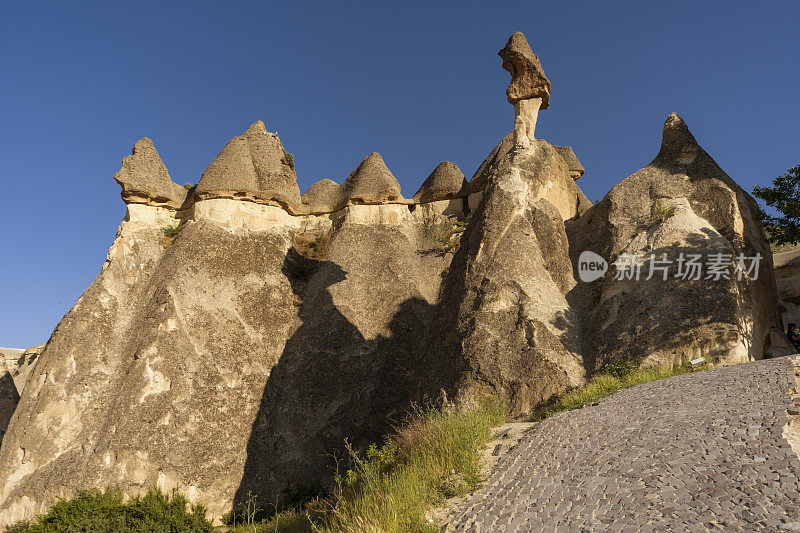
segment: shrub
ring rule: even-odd
[[[662,223],[669,218],[673,216],[677,210],[675,206],[668,208],[665,207],[660,199],[656,199],[652,207],[649,225],[653,225],[657,223]]]
[[[287,166],[289,166],[292,171],[296,170],[295,169],[295,162],[294,157],[292,153],[285,152],[284,154],[283,161]]]
[[[110,533],[159,532],[212,532],[216,530],[205,516],[207,510],[201,505],[191,505],[186,497],[174,489],[171,498],[157,488],[150,489],[144,497],[136,496],[125,503],[122,491],[114,487],[103,492],[96,490],[80,491],[74,498],[67,500],[60,500],[44,515],[30,522],[20,522],[7,529],[7,533],[51,533],[74,532]]]
[[[178,235],[183,228],[183,226],[179,224],[179,225],[173,227],[171,226],[166,226],[162,228],[162,232],[166,238],[174,239]]]

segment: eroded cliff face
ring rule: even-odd
[[[323,485],[330,480],[335,456],[343,457],[345,437],[357,450],[382,438],[415,402],[493,394],[505,397],[519,417],[616,359],[668,364],[698,353],[717,355],[723,362],[762,357],[768,331],[778,322],[774,275],[763,233],[754,219],[754,202],[704,153],[678,117],[669,117],[660,154],[649,166],[622,181],[594,208],[574,182],[585,173],[574,152],[534,138],[535,118],[525,100],[542,100],[544,92],[515,92],[516,130],[501,140],[468,182],[454,163],[440,163],[409,200],[379,154],[369,154],[342,183],[323,179],[301,196],[292,163],[280,140],[259,121],[228,143],[191,190],[173,183],[151,140],[140,140],[116,176],[129,209],[100,274],[58,326],[12,399],[1,404],[12,415],[0,448],[0,525],[30,517],[80,489],[118,485],[129,494],[177,486],[217,518],[254,494],[262,505],[297,485]],[[711,252],[763,256],[758,279],[686,282],[646,280],[635,283],[607,277],[588,284],[578,280],[578,255],[589,249],[613,262],[621,254]],[[537,74],[542,68],[525,39],[512,38],[508,63]],[[542,72],[522,83],[550,93]],[[671,215],[653,218],[654,200]]]

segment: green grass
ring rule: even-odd
[[[135,496],[125,503],[122,491],[118,489],[108,489],[103,492],[96,490],[81,491],[78,495],[69,500],[60,500],[49,509],[48,513],[30,522],[20,522],[8,528],[6,533],[54,533],[77,532],[108,533],[161,532],[212,532],[216,530],[205,516],[206,510],[202,505],[191,505],[183,495],[174,490],[171,498],[157,489],[150,489],[144,497]]]
[[[671,369],[660,367],[631,368],[625,367],[615,368],[608,372],[596,375],[585,385],[558,397],[553,403],[539,410],[532,416],[531,421],[538,421],[560,412],[578,408],[608,396],[621,390],[637,385],[691,372],[700,369],[708,368],[704,366],[693,369],[689,364],[683,364]]]
[[[246,518],[231,530],[238,533],[331,531],[336,532],[437,532],[438,524],[427,522],[425,511],[441,503],[447,498],[474,490],[481,482],[481,446],[491,438],[491,428],[507,421],[506,405],[497,400],[485,400],[469,406],[464,405],[418,411],[396,430],[384,446],[373,445],[361,456],[350,450],[351,466],[336,476],[336,490],[329,498],[310,502],[304,509],[282,511],[267,521],[256,523]]]

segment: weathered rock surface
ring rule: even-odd
[[[148,205],[180,209],[185,205],[188,192],[185,188],[173,182],[152,141],[145,137],[135,143],[131,155],[124,158],[120,171],[113,177],[122,187],[122,198],[127,203],[142,203]]]
[[[12,416],[17,406],[19,399],[18,389],[14,381],[13,376],[25,350],[15,349],[0,348],[0,444],[2,440]]]
[[[641,280],[615,279],[614,269],[602,280],[580,286],[581,300],[591,314],[592,346],[586,358],[592,370],[612,360],[631,359],[649,364],[671,364],[685,357],[704,355],[726,362],[737,362],[762,357],[771,327],[780,325],[771,256],[761,227],[756,220],[756,203],[700,147],[681,118],[672,113],[664,125],[661,150],[649,165],[617,184],[604,199],[575,221],[567,222],[571,253],[576,263],[579,252],[591,250],[613,263],[622,257],[638,255],[647,261],[651,253],[660,260],[665,253],[672,262],[664,280],[664,271],[654,269],[652,279],[646,280],[650,272],[649,263],[641,267]],[[700,279],[676,279],[681,252],[687,259],[690,254],[700,254],[703,265],[713,260],[715,254],[723,254],[731,279],[707,279],[708,273],[704,267]],[[747,257],[761,256],[758,275],[739,279],[734,270],[740,253]]]
[[[576,180],[583,176],[585,170],[575,154],[571,146],[558,147],[554,146],[556,150],[562,157],[569,168],[571,177]]]
[[[45,510],[57,498],[84,488],[118,484],[128,494],[140,492],[155,484],[166,489],[179,485],[192,500],[203,502],[214,516],[220,516],[253,491],[263,503],[280,497],[281,490],[300,482],[323,483],[330,478],[331,452],[342,452],[344,436],[359,448],[386,433],[390,420],[408,410],[416,389],[410,383],[437,296],[442,273],[449,261],[436,238],[453,226],[449,218],[427,208],[411,212],[406,205],[353,205],[344,209],[334,228],[328,216],[291,217],[282,208],[229,198],[197,199],[188,218],[178,219],[176,211],[132,203],[100,275],[58,326],[29,378],[0,452],[0,522],[6,524]],[[296,250],[300,232],[311,232],[304,242],[315,242],[333,231],[325,259],[299,260]],[[183,227],[171,243],[164,241],[163,227]]]
[[[283,488],[298,484],[313,485],[330,478],[332,471],[331,455],[346,458],[345,437],[358,451],[381,439],[389,429],[389,420],[400,420],[414,398],[414,372],[423,356],[433,308],[437,302],[441,273],[450,258],[423,252],[441,246],[434,238],[448,228],[445,218],[421,223],[408,218],[397,224],[365,224],[348,220],[332,234],[326,257],[313,261],[289,254],[284,268],[301,303],[299,309],[300,324],[287,341],[277,365],[272,369],[247,448],[247,461],[236,501],[244,502],[249,492],[275,497]],[[380,206],[357,206],[377,210]]]
[[[425,180],[418,191],[414,194],[413,199],[418,202],[429,202],[453,198],[459,195],[464,189],[467,183],[463,173],[454,163],[447,161],[442,161]]]
[[[800,250],[793,250],[788,252],[773,254],[777,291],[784,327],[790,323],[800,324]]]
[[[551,396],[583,382],[585,375],[582,359],[582,339],[575,333],[579,328],[565,296],[575,284],[563,220],[574,215],[574,203],[564,202],[563,190],[557,184],[572,184],[566,165],[553,147],[545,141],[534,141],[528,150],[511,152],[496,161],[496,168],[489,176],[488,189],[462,237],[443,288],[442,300],[431,328],[432,335],[425,351],[429,359],[419,382],[430,397],[441,388],[451,395],[468,396],[479,391],[497,393],[509,399],[514,413],[522,415]]]
[[[497,53],[503,60],[502,67],[512,74],[512,78],[506,92],[509,103],[514,104],[523,99],[542,98],[541,110],[547,109],[549,105],[550,87],[550,82],[545,75],[540,60],[532,50],[523,32],[515,32],[509,39],[504,48]]]
[[[310,187],[301,197],[302,203],[306,206],[310,214],[335,212],[341,209],[345,203],[342,187],[335,182],[329,179],[323,179]]]
[[[217,157],[204,172],[196,188],[196,195],[198,199],[219,198],[241,198],[270,205],[282,206],[291,213],[302,214],[300,194],[294,169],[277,134],[267,132],[263,121],[257,121],[247,129],[243,135],[230,140]]]
[[[402,202],[403,199],[400,186],[395,177],[389,170],[379,153],[373,152],[362,161],[359,165],[349,176],[342,185],[344,199],[348,204],[376,204]]]

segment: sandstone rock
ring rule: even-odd
[[[152,141],[145,137],[135,143],[131,155],[124,158],[120,171],[113,177],[122,187],[122,198],[127,203],[141,203],[149,205],[168,207],[172,209],[181,209],[186,201],[188,192],[185,188],[173,182]]]
[[[478,391],[488,391],[509,399],[514,415],[526,414],[552,396],[582,383],[584,379],[580,326],[566,298],[574,283],[563,220],[575,212],[564,213],[555,205],[563,202],[562,187],[575,187],[564,161],[546,141],[534,141],[527,150],[509,152],[495,159],[493,169],[487,172],[488,188],[462,237],[443,288],[442,300],[432,325],[427,348],[428,362],[419,381],[429,397],[434,397],[440,388],[452,395],[468,396]]]
[[[344,199],[351,204],[377,204],[404,201],[401,192],[401,188],[396,179],[386,166],[380,154],[374,151],[362,161],[356,169],[351,173],[342,186]]]
[[[774,263],[778,298],[784,326],[790,323],[800,324],[800,250],[794,250],[786,252],[774,254]]]
[[[7,523],[44,510],[56,497],[69,495],[78,489],[118,484],[128,495],[143,491],[156,484],[167,490],[177,485],[192,499],[202,501],[216,517],[229,509],[244,470],[245,446],[269,375],[293,329],[299,325],[291,284],[281,271],[292,236],[284,231],[236,231],[208,221],[188,222],[168,249],[162,246],[162,223],[153,224],[142,213],[123,222],[102,272],[59,325],[31,373],[0,455],[0,522]]]
[[[527,177],[539,183],[537,189],[547,196],[548,201],[557,208],[564,220],[574,217],[585,211],[591,204],[572,179],[563,179],[571,175],[567,165],[554,147],[545,141],[533,141],[531,147],[520,147],[515,156],[513,134],[507,134],[481,164],[463,191],[469,196],[484,190],[488,187],[491,180],[509,168],[509,160],[513,159],[517,168],[527,173],[534,168],[536,173]],[[546,157],[539,157],[541,153],[546,153]]]
[[[14,349],[0,348],[0,444],[19,401],[19,394],[13,378],[15,372],[20,363],[24,350],[18,349]]]
[[[325,259],[303,263],[292,250],[301,227],[315,228],[314,217],[286,217],[305,220],[296,226],[280,223],[251,228],[205,206],[219,201],[284,212],[277,207],[227,199],[207,199],[196,202],[194,213],[168,248],[161,245],[163,227],[178,223],[165,209],[131,204],[102,272],[57,328],[30,375],[0,454],[0,524],[7,524],[45,510],[58,497],[71,495],[78,489],[118,484],[128,495],[142,492],[154,484],[167,490],[178,485],[194,501],[203,502],[217,518],[245,499],[251,489],[263,501],[280,497],[281,490],[300,482],[329,482],[331,453],[341,453],[345,436],[359,448],[385,434],[391,422],[408,409],[416,389],[410,384],[448,257],[430,252],[441,246],[436,237],[447,230],[448,218],[421,210],[412,214],[406,205],[352,205],[352,212],[337,223]],[[391,210],[372,221],[362,218],[359,210]]]
[[[672,263],[663,281],[664,270],[654,270],[651,280],[615,279],[614,269],[602,280],[580,286],[578,290],[590,316],[593,341],[586,360],[590,370],[599,368],[609,361],[633,359],[648,364],[670,364],[701,355],[725,362],[734,362],[763,357],[770,328],[780,326],[775,293],[775,282],[768,245],[756,216],[756,202],[730,178],[697,143],[682,119],[673,113],[665,122],[661,150],[649,165],[616,185],[603,200],[575,221],[567,222],[571,253],[576,264],[581,251],[592,250],[611,262],[637,255],[662,259],[664,253]],[[704,269],[699,280],[675,279],[681,254],[701,254],[701,262],[708,263],[718,254],[731,255],[727,262],[731,279],[706,279],[707,273]],[[739,278],[732,272],[739,254],[749,257],[762,256],[757,279]],[[650,271],[649,264],[641,269],[645,279]]]
[[[414,194],[413,199],[418,202],[428,202],[447,199],[456,197],[466,186],[466,181],[464,175],[457,165],[448,161],[444,161],[438,165],[430,175],[425,180],[418,191]]]
[[[465,189],[465,193],[472,194],[484,191],[488,185],[490,176],[495,175],[497,172],[501,162],[505,159],[514,147],[514,137],[513,133],[508,133],[490,153],[482,163],[468,183]]]
[[[584,174],[585,170],[576,156],[571,146],[558,147],[554,145],[554,147],[559,154],[563,158],[569,169],[571,177],[575,180],[579,179]]]
[[[442,270],[447,266],[449,258],[421,252],[441,246],[434,238],[445,231],[444,218],[429,225],[408,222],[367,224],[348,220],[333,231],[325,258],[309,262],[289,254],[285,268],[301,303],[299,310],[300,326],[293,332],[264,389],[264,397],[247,446],[247,461],[236,499],[241,504],[250,492],[272,500],[287,486],[326,484],[333,474],[333,456],[345,458],[344,438],[359,451],[380,440],[390,428],[390,420],[400,421],[413,399],[415,370],[422,362],[432,311],[437,301]],[[353,206],[359,208],[377,209],[384,206]]]
[[[292,213],[302,214],[300,194],[294,169],[277,134],[267,132],[263,121],[258,121],[247,129],[243,135],[230,140],[217,157],[204,172],[195,190],[198,199],[217,198],[236,198],[280,206]]]
[[[301,198],[302,202],[307,208],[309,213],[329,213],[337,211],[342,208],[345,202],[342,187],[335,182],[329,179],[324,179],[310,186],[307,192],[303,194]]]
[[[535,98],[542,98],[540,109],[547,109],[549,105],[550,83],[545,75],[539,59],[532,50],[527,40],[522,32],[515,32],[509,39],[504,48],[497,53],[503,60],[502,67],[512,74],[512,78],[506,92],[509,103],[515,104],[521,100]]]

